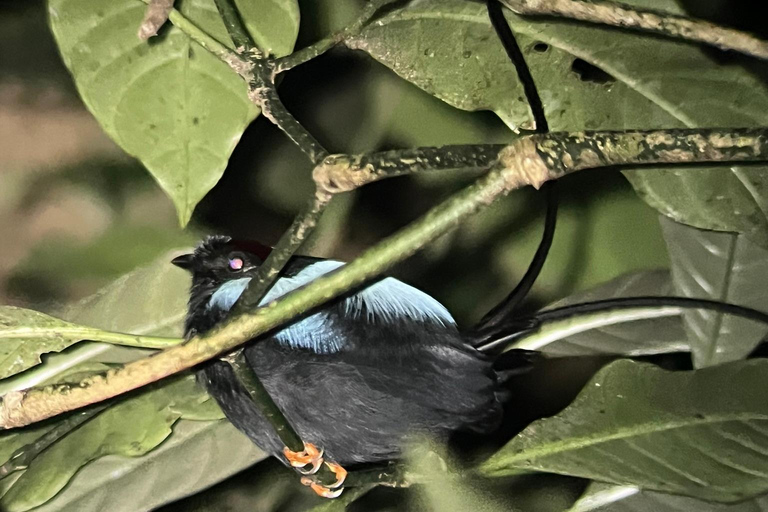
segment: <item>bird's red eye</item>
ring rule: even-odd
[[[229,260],[229,268],[232,270],[240,270],[242,269],[244,264],[242,259],[240,258],[232,258],[230,259]]]

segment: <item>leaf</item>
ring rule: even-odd
[[[149,266],[127,274],[88,298],[57,313],[64,321],[33,311],[8,307],[0,307],[0,324],[12,320],[3,316],[13,312],[16,317],[15,323],[7,325],[14,328],[36,323],[38,327],[47,327],[52,338],[42,345],[38,339],[20,337],[16,339],[12,346],[2,339],[4,328],[0,325],[0,373],[5,378],[40,362],[40,354],[60,350],[78,341],[88,338],[88,326],[98,329],[143,335],[181,337],[189,287],[189,275],[169,263],[178,250],[164,254]],[[19,375],[13,380],[3,380],[0,384],[0,393],[35,385],[72,366],[114,351],[121,354],[117,362],[124,362],[126,350],[104,343],[90,343],[69,354],[54,355],[46,366],[36,375]],[[65,327],[70,329],[70,337],[60,330]],[[144,355],[146,351],[135,349],[137,355]]]
[[[8,306],[0,306],[0,379],[13,375],[41,362],[40,355],[49,352],[57,352],[86,338],[88,329],[32,310]]]
[[[766,311],[768,293],[768,250],[758,246],[742,235],[701,230],[680,224],[665,217],[660,218],[671,261],[672,274],[676,292],[687,297],[703,298],[729,302]],[[695,367],[703,367],[745,358],[768,335],[768,327],[760,323],[712,311],[702,310],[692,310],[684,314],[684,323],[692,349]]]
[[[507,10],[506,14],[541,93],[551,130],[617,129],[649,129],[704,126],[761,126],[768,114],[768,87],[746,69],[718,64],[696,45],[648,35],[585,24],[518,17]],[[514,71],[492,29],[484,3],[455,0],[423,0],[386,15],[348,43],[350,47],[363,50],[406,79],[458,108],[470,110],[490,109],[512,128],[528,123],[528,109]],[[677,220],[703,228],[742,232],[764,247],[768,247],[768,173],[764,167],[721,167],[631,171],[625,172],[640,196],[654,208]],[[681,12],[675,0],[631,0],[629,4],[673,12]]]
[[[765,493],[768,489],[768,406],[763,391],[768,383],[768,360],[750,360],[688,372],[669,372],[650,365],[623,360],[612,363],[598,373],[570,406],[556,416],[534,422],[481,466],[483,472],[492,476],[504,476],[524,470],[546,471],[722,502],[734,502]]]
[[[633,487],[620,486],[598,483],[591,483],[584,494],[567,512],[588,512],[596,510],[607,512],[703,512],[762,512],[768,509],[768,500],[765,496],[735,504],[728,504],[712,503],[692,498],[639,490]]]
[[[165,27],[157,39],[143,43],[136,36],[146,5],[138,0],[118,0],[107,3],[96,0],[52,0],[49,4],[50,24],[61,54],[86,105],[109,135],[128,153],[141,161],[173,201],[182,226],[188,222],[195,206],[222,176],[229,157],[245,128],[258,114],[258,110],[247,98],[246,84],[225,64],[199,46],[174,26]],[[288,53],[294,44],[298,28],[298,12],[295,0],[263,0],[259,2],[242,2],[247,6],[242,13],[250,31],[259,35],[260,42],[280,53]],[[220,41],[230,41],[212,0],[187,0],[180,6],[182,13],[198,26]],[[262,6],[266,15],[259,15]]]
[[[228,421],[190,421],[181,419],[174,424],[172,435],[158,447],[141,457],[105,457],[88,464],[75,475],[64,489],[53,499],[36,509],[35,512],[99,512],[107,510],[111,512],[134,512],[138,510],[149,510],[199,491],[225,479],[266,457],[250,440],[239,432]]]
[[[221,428],[228,423],[217,421],[223,416],[215,403],[195,384],[193,376],[188,375],[118,403],[92,419],[40,454],[0,500],[0,506],[7,512],[27,510],[46,502],[59,492],[82,466],[108,455],[118,455],[122,457],[106,461],[106,467],[112,467],[111,471],[104,473],[94,481],[93,475],[65,493],[64,501],[87,498],[92,510],[103,510],[94,507],[92,491],[98,489],[103,499],[107,498],[114,503],[114,492],[119,490],[125,497],[126,510],[148,509],[166,500],[180,497],[178,485],[194,490],[202,482],[209,484],[224,476],[232,474],[232,469],[216,456],[212,457],[207,453],[195,456],[200,447],[194,437],[201,435],[208,437],[215,431],[232,433],[232,428]],[[152,450],[171,434],[171,426],[181,417],[209,420],[185,428],[168,449],[145,460],[131,461],[123,457],[140,457]],[[239,468],[246,462],[251,463],[264,455],[240,434],[236,443],[221,442],[223,438],[219,437],[219,451],[236,448],[241,452]],[[212,459],[219,462],[214,475],[209,474],[205,466],[196,469],[197,478],[189,478],[193,468],[188,465],[190,459],[203,464]],[[144,472],[154,465],[154,490],[159,491],[163,481],[169,487],[162,492],[151,492],[147,485],[150,476]],[[57,499],[48,504],[58,510],[63,510],[63,504]],[[135,482],[132,489],[125,488],[129,480]],[[169,452],[180,459],[168,460]],[[72,510],[82,510],[82,502]],[[171,472],[178,478],[171,480]],[[106,508],[114,511],[114,505]]]
[[[690,350],[687,341],[680,317],[673,316],[644,320],[640,320],[610,325],[571,335],[544,346],[541,350],[545,353],[560,356],[575,356],[609,354],[621,354],[629,356],[635,356],[684,351]],[[608,299],[644,296],[671,296],[671,280],[668,270],[651,270],[627,274],[590,290],[576,294],[552,304],[544,309],[552,309],[581,303]]]

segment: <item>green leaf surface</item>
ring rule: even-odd
[[[662,216],[661,223],[671,260],[672,277],[677,294],[689,297],[712,299],[768,311],[768,250],[753,243],[743,235],[703,230],[681,224]],[[692,349],[694,363],[698,368],[746,358],[768,334],[768,325],[712,311],[693,310],[684,313],[684,323]]]
[[[88,329],[36,311],[10,306],[0,306],[0,379],[5,378],[20,372],[41,362],[40,355],[49,352],[57,352],[85,338]]]
[[[171,427],[179,418],[189,417],[215,423],[222,417],[220,410],[195,382],[193,376],[187,375],[117,403],[81,426],[37,456],[0,500],[0,508],[8,512],[28,510],[48,501],[60,491],[80,468],[92,461],[108,455],[118,455],[124,457],[140,457],[156,447],[171,434]],[[135,495],[132,503],[134,510],[149,508],[137,503]],[[133,479],[141,478],[146,479],[146,475],[131,475]],[[112,472],[110,480],[121,473]],[[118,482],[112,482],[113,488],[118,486]],[[188,450],[195,449],[189,445]]]
[[[592,511],[611,512],[763,512],[768,509],[768,497],[762,497],[734,504],[713,503],[682,496],[646,491],[642,491],[636,487],[617,486],[595,482],[589,485],[584,494],[567,512],[588,512]]]
[[[548,354],[559,356],[577,356],[611,354],[620,354],[630,356],[637,356],[673,352],[688,351],[689,347],[681,319],[678,315],[644,320],[639,320],[600,327],[584,332],[574,334],[545,345],[541,350]],[[645,296],[665,296],[672,295],[672,284],[668,270],[650,270],[627,274],[587,291],[575,294],[552,304],[544,309],[552,309],[587,302],[618,298]]]
[[[132,334],[181,337],[189,287],[189,274],[169,264],[177,250],[165,254],[149,265],[123,276],[94,295],[56,313],[63,321],[38,312],[10,307],[0,307],[0,375],[7,377],[37,364],[41,354],[60,350],[80,340],[88,339],[89,327]],[[0,382],[0,392],[36,385],[77,364],[100,357],[100,361],[126,362],[126,349],[103,343],[90,343],[66,353],[53,355],[46,365],[13,378]],[[17,330],[32,325],[45,329],[34,338],[29,336],[3,339],[3,330]],[[119,360],[104,358],[105,354],[113,351],[120,354]],[[39,334],[46,334],[50,337],[41,342]],[[146,351],[134,349],[137,355],[144,355]],[[12,313],[14,317],[6,317]]]
[[[611,364],[599,372],[570,406],[556,416],[534,422],[481,466],[482,471],[492,476],[503,476],[526,470],[552,472],[722,502],[734,502],[765,493],[768,489],[768,406],[763,391],[768,383],[768,360],[743,361],[689,372],[669,372],[651,365],[622,360]]]
[[[152,510],[161,505],[195,493],[227,478],[268,456],[226,421],[190,421],[182,419],[173,424],[173,433],[159,446],[141,457],[110,456],[101,458],[87,465],[78,472],[55,498],[34,510],[37,512],[134,512],[138,510]]]
[[[188,223],[195,206],[217,182],[223,173],[230,155],[247,125],[258,115],[258,110],[247,98],[246,84],[225,64],[199,46],[174,26],[163,27],[159,37],[144,43],[136,36],[146,5],[138,0],[122,0],[106,3],[96,0],[50,0],[49,5],[50,24],[63,58],[85,103],[104,129],[126,152],[140,160],[174,202],[181,225]],[[260,42],[280,53],[288,53],[294,44],[298,29],[298,14],[295,0],[244,2],[243,16],[251,33],[258,33]],[[188,0],[179,5],[183,14],[215,38],[231,44],[212,0]],[[263,6],[267,15],[260,15]]]
[[[524,18],[505,12],[520,44],[543,99],[551,130],[616,129],[641,129],[710,126],[761,126],[768,117],[768,86],[741,66],[720,64],[696,45],[638,33],[569,22]],[[458,108],[470,110],[487,109],[493,111],[512,128],[528,123],[528,110],[514,70],[492,30],[484,3],[455,0],[424,0],[395,11],[370,26],[348,45],[365,51],[409,81]],[[629,171],[625,172],[642,199],[667,216],[697,227],[742,232],[759,244],[768,248],[768,170],[764,167],[718,167]],[[625,3],[672,12],[681,12],[675,0],[633,0]]]

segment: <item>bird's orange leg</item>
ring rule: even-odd
[[[329,462],[325,462],[325,465],[333,472],[336,477],[336,481],[334,483],[327,485],[320,484],[309,477],[302,477],[301,482],[303,485],[308,486],[318,495],[325,498],[336,498],[341,495],[344,489],[343,484],[346,479],[348,472],[341,466],[335,463]]]
[[[301,473],[307,475],[315,474],[319,469],[324,461],[323,456],[323,450],[317,448],[313,443],[304,443],[304,450],[301,452],[295,452],[286,447],[284,448],[283,453],[286,458],[292,467],[296,468]],[[304,468],[309,465],[309,469]]]

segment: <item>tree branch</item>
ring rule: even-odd
[[[768,42],[744,32],[716,25],[708,22],[674,14],[641,9],[618,3],[601,1],[567,0],[500,0],[504,5],[517,14],[553,16],[619,27],[659,33],[671,37],[704,43],[725,50],[732,50],[762,59],[768,59]]]
[[[500,151],[498,159],[488,173],[466,188],[430,210],[425,216],[363,253],[359,258],[264,307],[250,313],[234,316],[204,335],[195,337],[187,342],[73,385],[55,385],[6,393],[0,403],[0,427],[7,429],[22,426],[122,394],[206,361],[283,324],[297,315],[316,307],[376,277],[457,225],[464,219],[513,190],[529,184],[538,187],[545,182],[579,170],[604,166],[656,163],[751,162],[768,160],[768,129],[726,130],[682,130],[635,132],[602,132],[560,133],[522,137]]]

